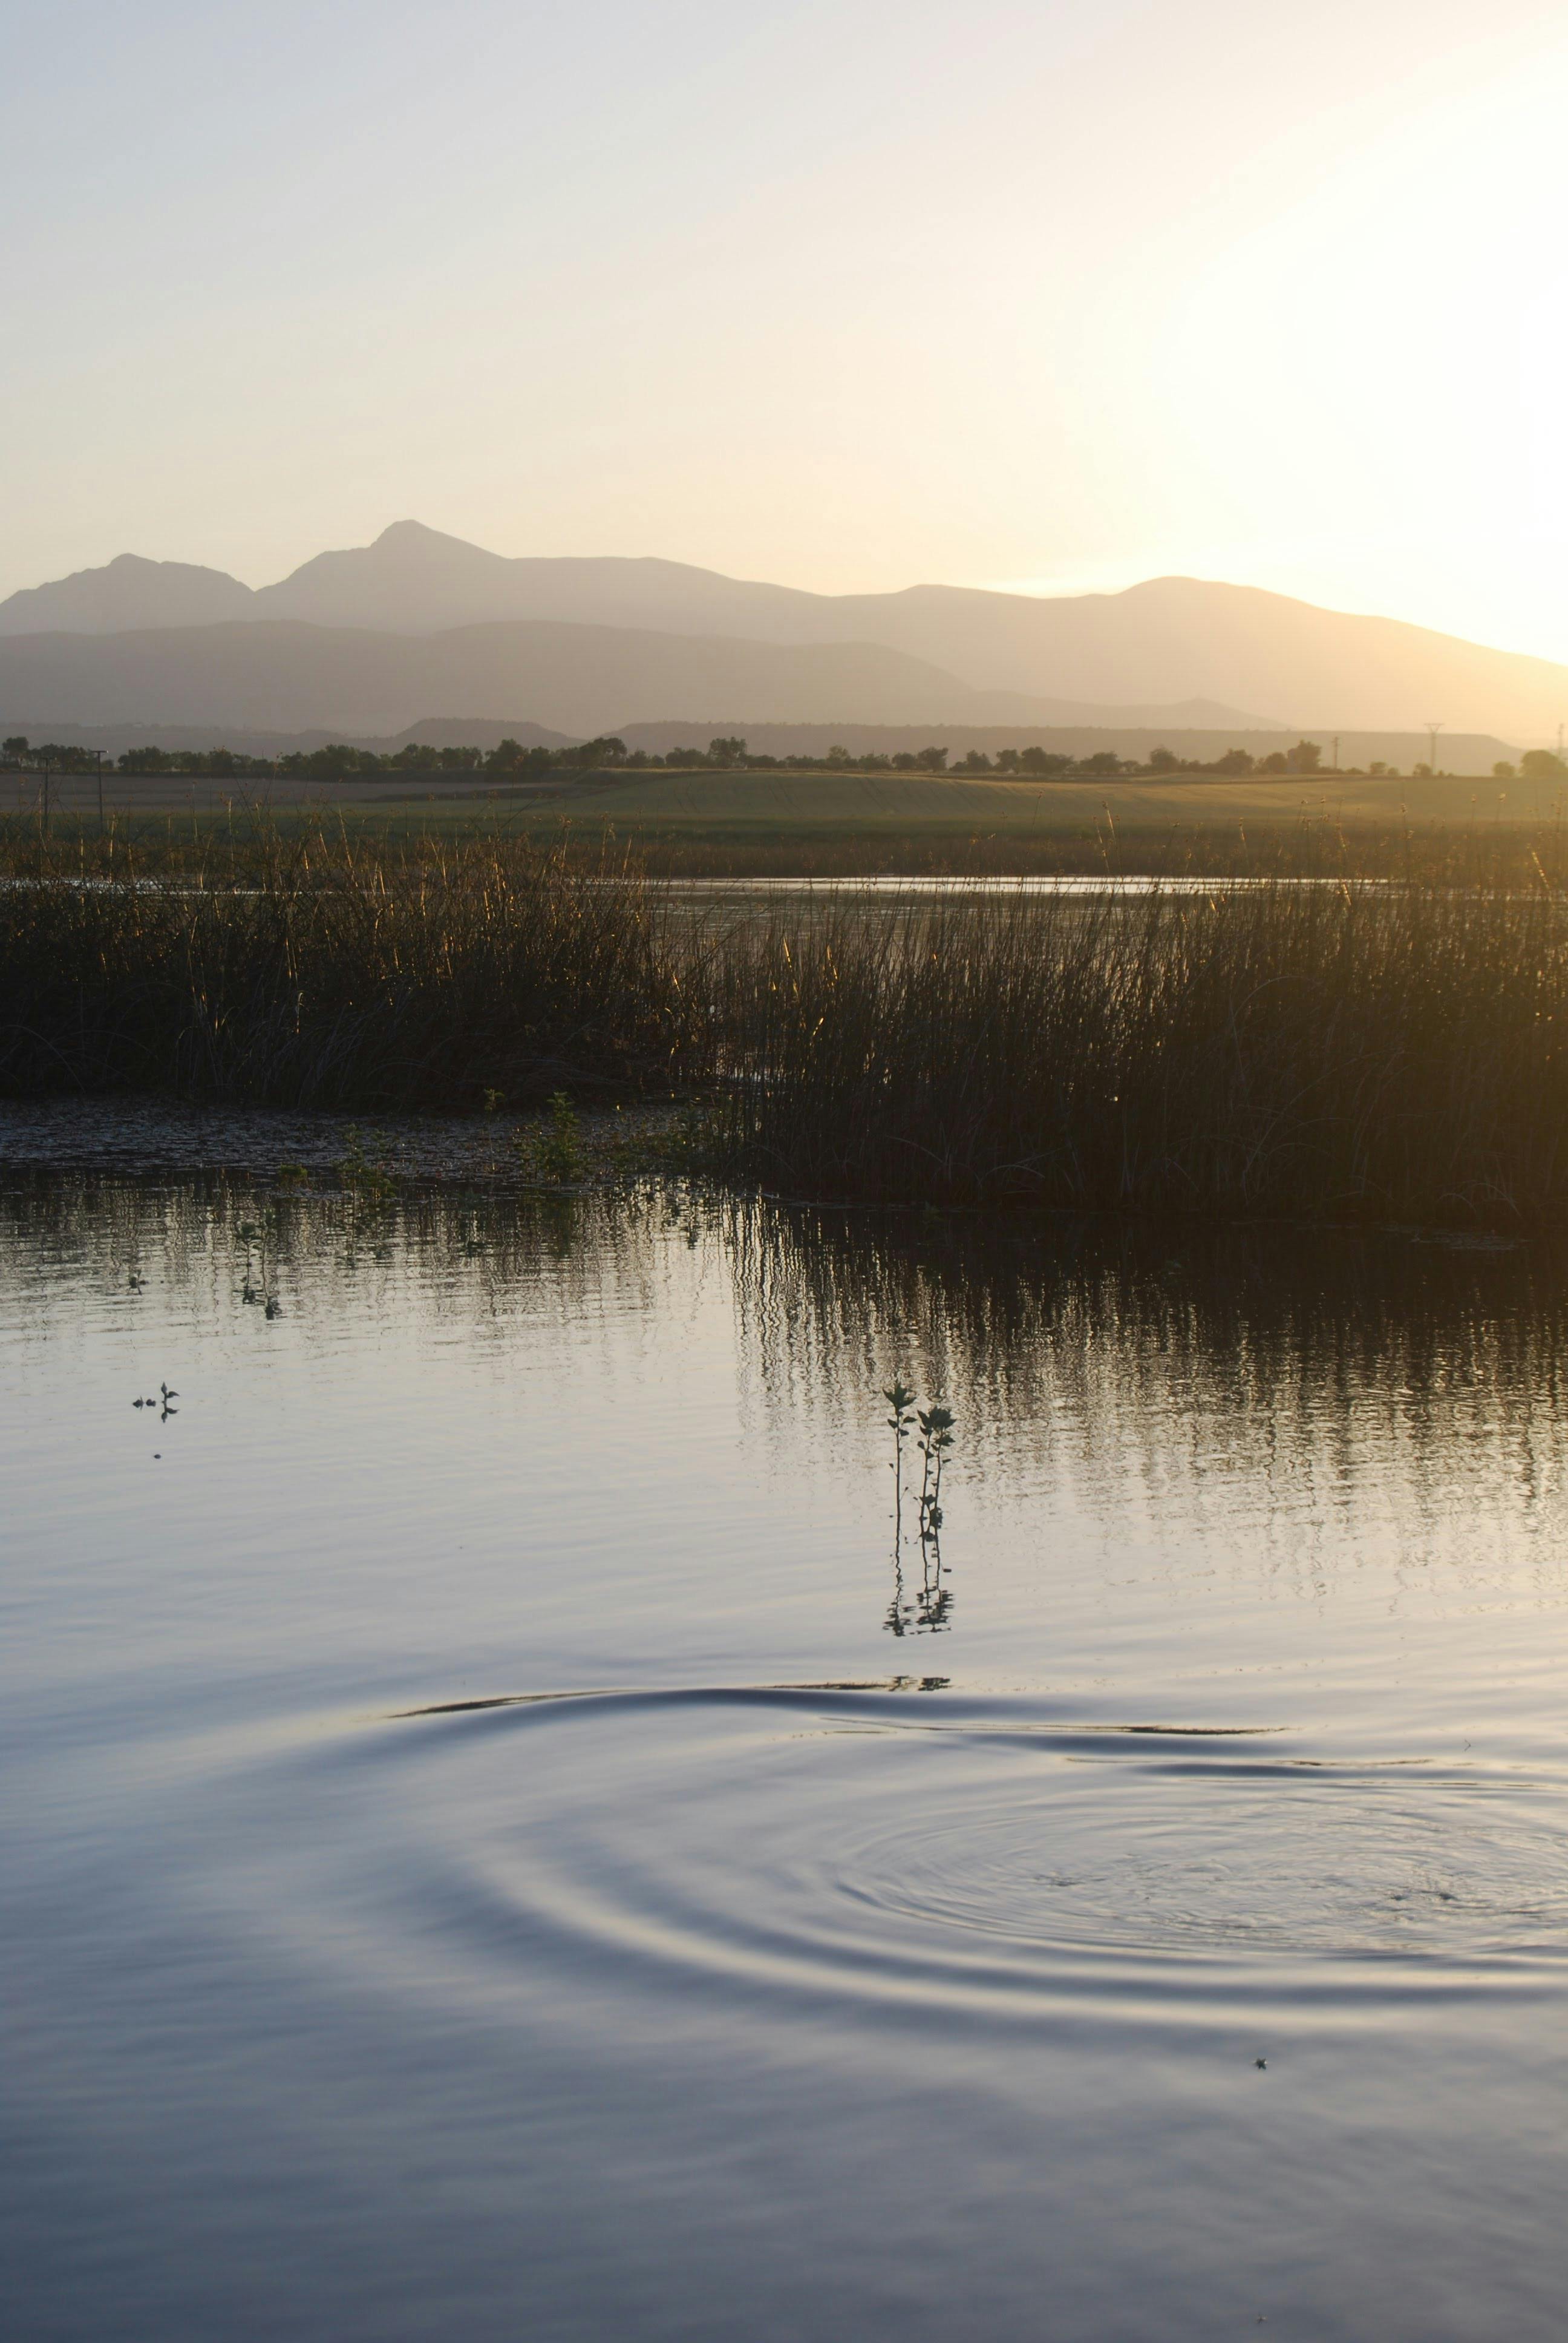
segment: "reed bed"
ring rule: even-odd
[[[1021,1204],[1225,1214],[1302,1213],[1517,1225],[1550,1219],[1568,1182],[1568,919],[1555,892],[1271,883],[1251,890],[1117,900],[951,900],[877,924],[846,908],[808,928],[774,925],[730,941],[719,1023],[733,1050],[717,1128],[719,1160],[799,1195],[904,1203]]]
[[[1514,1227],[1548,1225],[1568,1198],[1568,903],[1539,869],[1529,884],[1288,880],[1113,900],[963,894],[871,911],[851,893],[700,912],[631,865],[491,840],[404,841],[260,830],[147,866],[115,842],[74,849],[0,832],[0,1091],[130,1090],[343,1111],[524,1107],[564,1088],[578,1098],[678,1090],[693,1101],[688,1161],[725,1179],[810,1200],[904,1205],[1038,1206],[1229,1215],[1288,1214]]]
[[[495,840],[358,844],[322,828],[287,836],[262,829],[156,862],[135,851],[53,850],[25,838],[0,840],[0,1091],[155,1090],[192,1098],[319,1108],[473,1110],[490,1093],[524,1105],[560,1087],[603,1091],[662,1077],[683,1021],[650,893],[634,870],[611,860],[592,867]]]

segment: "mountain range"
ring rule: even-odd
[[[392,733],[443,710],[533,721],[578,735],[643,722],[913,723],[1416,732],[1429,721],[1526,743],[1553,738],[1568,714],[1568,668],[1384,618],[1339,613],[1261,589],[1180,578],[1156,578],[1121,592],[1047,598],[925,584],[882,595],[823,596],[654,558],[507,558],[406,520],[363,548],[320,554],[276,584],[254,589],[218,569],[127,556],[0,601],[0,720],[35,724],[204,724]]]

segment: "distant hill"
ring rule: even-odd
[[[978,693],[930,664],[875,645],[781,645],[544,622],[477,625],[417,637],[267,621],[95,636],[59,633],[0,639],[0,709],[6,729],[129,723],[151,729],[192,725],[280,731],[328,727],[344,735],[396,733],[436,708],[461,708],[476,718],[506,719],[526,708],[534,722],[584,737],[638,719],[680,718],[704,739],[737,707],[756,721],[1050,723],[1054,704],[1009,693]]]
[[[80,571],[57,581],[17,592],[0,603],[0,637],[59,630],[93,635],[153,628],[198,626],[251,616],[255,598],[250,588],[221,571],[181,563],[152,561],[126,553],[101,568]]]
[[[254,591],[220,572],[129,557],[0,602],[0,639],[52,631],[88,637],[181,626],[287,624],[346,634],[440,638],[490,626],[547,625],[732,644],[738,678],[761,674],[741,657],[745,646],[894,654],[977,694],[1012,695],[1018,721],[1050,706],[1058,722],[1413,731],[1437,718],[1452,732],[1488,733],[1525,743],[1552,739],[1568,716],[1568,668],[1387,619],[1340,613],[1259,589],[1181,578],[1153,579],[1118,594],[1041,598],[926,584],[886,595],[823,596],[652,558],[506,558],[407,520],[387,528],[370,547],[320,554],[281,581]],[[862,689],[842,699],[843,670],[826,661],[814,672],[841,696],[809,706],[791,699],[790,719],[828,721],[853,711],[873,721]],[[752,705],[721,682],[710,660],[716,699],[683,702],[784,720],[779,700]],[[671,707],[662,691],[658,702],[597,700],[601,721],[653,720]],[[345,648],[337,721],[347,722],[363,661]],[[934,704],[923,698],[890,709],[886,720],[920,722]],[[166,710],[170,720],[195,715],[176,700]],[[992,721],[1010,720],[993,698]]]

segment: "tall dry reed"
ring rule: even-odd
[[[15,840],[0,896],[0,1091],[154,1089],[192,1097],[317,1107],[472,1109],[490,1089],[520,1104],[560,1087],[618,1085],[662,1075],[681,1030],[681,1007],[658,934],[657,907],[636,873],[620,865],[585,866],[498,841],[377,843],[366,849],[323,828],[286,838],[263,828],[236,841],[210,840],[182,862],[162,856],[156,877],[137,854],[94,853],[89,861]]]
[[[795,1195],[862,1202],[1376,1217],[1507,1226],[1547,1224],[1568,1198],[1568,904],[1551,884],[1267,883],[1118,899],[959,895],[888,913],[847,891],[793,907],[698,912],[629,866],[489,839],[442,842],[258,829],[161,854],[156,872],[115,840],[71,848],[0,830],[0,1091],[141,1090],[333,1109],[475,1109],[491,1090],[519,1105],[556,1091],[678,1085],[707,1101],[698,1146],[716,1172]]]
[[[1397,1216],[1531,1223],[1550,1217],[1568,1191],[1568,920],[1555,893],[1271,884],[1139,900],[954,900],[873,922],[848,903],[810,925],[777,923],[732,938],[724,960],[720,1026],[731,1052],[719,1131],[721,1159],[798,1193],[844,1199],[1184,1211]]]

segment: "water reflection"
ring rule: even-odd
[[[1418,1237],[823,1214],[658,1188],[564,1200],[89,1176],[0,1186],[0,1472],[8,1603],[5,1936],[21,2047],[2,2107],[21,2332],[163,2343],[233,2331],[370,2342],[724,2338],[844,2332],[871,2343],[1179,2343],[1259,2328],[1302,2343],[1556,2343],[1563,2288],[1563,1943],[1568,1916],[1563,1264],[1549,1249],[1437,1249]],[[940,2177],[910,2215],[911,2144],[937,2142]],[[905,1390],[897,1481],[883,1393]]]
[[[891,1579],[880,1615],[886,1633],[950,1633],[960,1618],[944,1539],[957,1538],[970,1604],[982,1598],[967,1563],[1002,1492],[1079,1547],[1156,1549],[1220,1568],[1244,1540],[1247,1569],[1310,1601],[1378,1550],[1397,1598],[1440,1558],[1449,1577],[1478,1587],[1498,1570],[1555,1598],[1563,1515],[1568,1276],[1552,1247],[1436,1243],[1413,1232],[1206,1231],[1130,1223],[830,1213],[648,1186],[615,1197],[498,1197],[486,1191],[314,1194],[228,1181],[138,1182],[21,1180],[0,1195],[0,1242],[37,1273],[9,1283],[5,1306],[15,1327],[58,1312],[62,1280],[119,1296],[128,1309],[221,1312],[226,1296],[265,1329],[300,1315],[312,1341],[350,1322],[423,1325],[498,1362],[544,1312],[592,1345],[614,1315],[667,1328],[728,1306],[745,1436],[753,1455],[804,1503],[835,1475],[857,1478],[875,1455],[878,1395],[900,1373],[920,1389],[906,1426],[910,1490],[889,1499]],[[937,1403],[962,1426],[933,1494],[917,1413]]]

